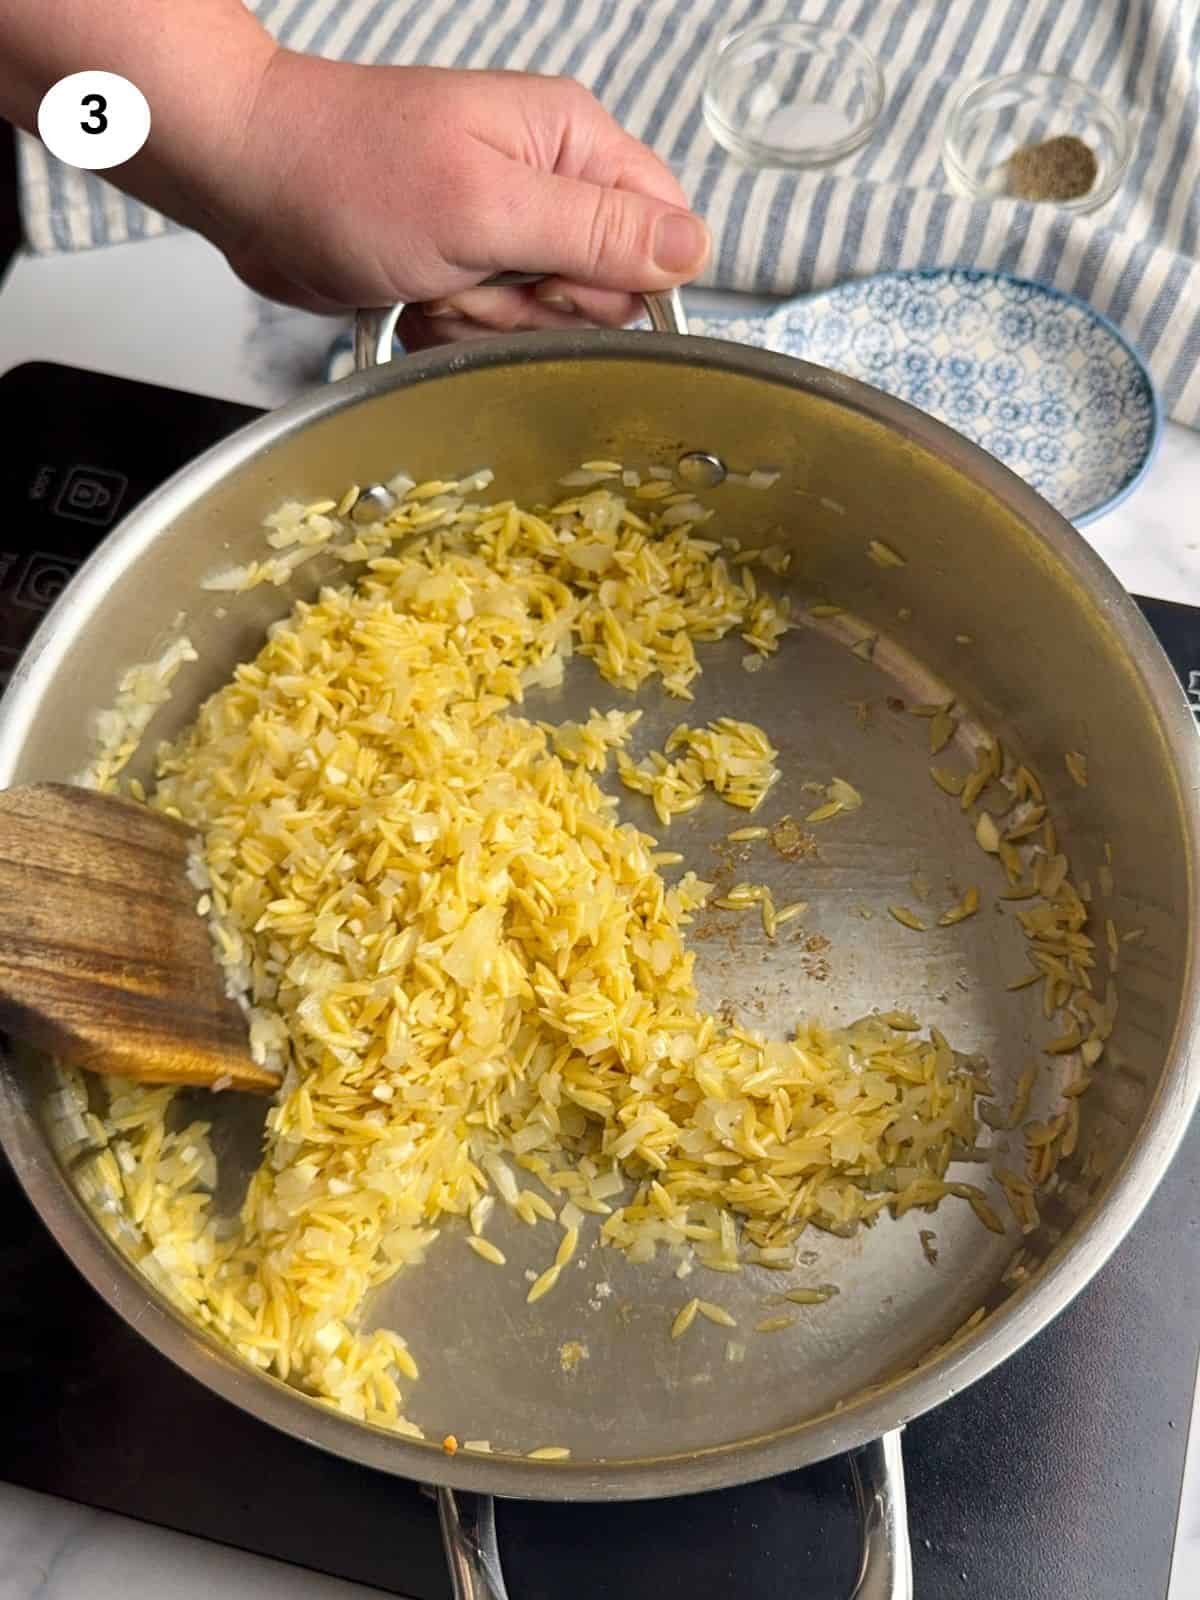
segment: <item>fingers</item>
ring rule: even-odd
[[[657,155],[614,124],[615,138],[594,153],[578,176],[601,185],[645,193],[675,208],[690,210],[688,197],[672,171]]]
[[[627,132],[586,87],[571,79],[519,75],[522,119],[532,133],[533,149],[523,153],[510,145],[504,152],[530,166],[607,187],[623,188],[649,195],[676,209],[688,209],[687,198],[669,168],[644,144]]]
[[[413,352],[451,343],[465,342],[497,335],[497,330],[469,319],[453,315],[429,319],[420,307],[414,306],[406,309],[400,321],[398,332],[405,350]],[[578,328],[581,324],[575,320],[570,326]],[[520,329],[521,333],[535,330]]]
[[[491,162],[473,185],[472,203],[454,223],[454,253],[459,263],[492,271],[505,269],[547,273],[594,287],[628,293],[668,289],[690,280],[703,268],[711,244],[704,223],[686,210],[648,195],[533,170],[511,161]]]
[[[643,314],[643,306],[639,297],[613,290],[598,289],[591,286],[556,277],[545,280],[532,291],[539,302],[560,312],[600,326],[623,327],[636,320]]]
[[[669,170],[652,151],[624,131],[587,90],[569,80],[523,79],[522,136],[514,137],[512,127],[491,148],[503,158],[475,175],[470,213],[473,240],[464,241],[468,262],[494,270],[548,271],[553,275],[532,290],[532,300],[563,315],[599,325],[622,326],[636,319],[644,309],[636,292],[669,288],[695,275],[706,259],[709,243],[706,227],[689,212],[684,193]],[[454,295],[443,311],[458,310],[491,327],[552,326],[533,313],[527,293],[519,311],[513,301],[468,301]],[[480,248],[491,251],[489,260],[479,261]]]
[[[479,337],[489,332],[477,324],[455,316],[441,317],[430,321],[419,307],[413,306],[405,309],[398,326],[398,333],[405,350],[411,353]]]
[[[425,349],[440,344],[463,341],[497,332],[545,329],[578,328],[586,318],[581,314],[554,303],[543,303],[530,288],[476,288],[421,306],[408,306],[401,319],[400,335],[405,347],[411,350]]]
[[[492,332],[578,327],[582,324],[623,327],[643,313],[642,302],[636,297],[553,278],[525,288],[476,288],[424,305],[405,309],[400,335],[407,348],[415,350],[476,337]]]
[[[587,91],[583,91],[586,113],[573,115],[568,124],[556,170],[562,176],[579,178],[603,187],[619,188],[646,194],[676,209],[688,210],[687,197],[671,170],[653,151],[626,131]]]
[[[669,168],[650,149],[627,132],[590,91],[574,79],[513,72],[473,74],[478,85],[488,84],[495,92],[495,98],[476,91],[467,109],[472,134],[489,148],[531,169],[582,179],[603,187],[625,188],[651,196],[674,208],[687,209],[687,198]],[[497,102],[505,108],[500,119],[494,113]]]
[[[527,287],[490,287],[480,286],[462,291],[415,308],[431,323],[459,321],[474,324],[476,331],[511,331],[576,326],[581,314],[569,304],[557,303],[555,296],[546,301]]]

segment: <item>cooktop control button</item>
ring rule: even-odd
[[[55,515],[89,523],[99,527],[108,527],[116,517],[128,485],[128,479],[121,474],[109,470],[75,465],[70,470],[54,502],[53,511]]]
[[[12,597],[14,603],[28,610],[39,612],[47,610],[59,596],[81,563],[69,557],[45,552],[32,552],[26,561]]]

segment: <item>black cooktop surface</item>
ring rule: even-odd
[[[917,1596],[932,1600],[1166,1600],[1200,1338],[1200,1127],[1193,1127],[1169,1175],[1124,1246],[1084,1294],[1049,1329],[1001,1369],[906,1430],[905,1445]],[[434,1509],[415,1487],[321,1454],[262,1425],[202,1388],[143,1343],[74,1272],[0,1163],[0,1478],[363,1582],[414,1600],[449,1600]],[[835,1462],[744,1488],[668,1502],[568,1507],[508,1502],[497,1510],[513,1600],[690,1600],[841,1599],[853,1584],[858,1538],[845,1464]],[[9,426],[0,472],[8,514],[0,538],[0,672],[6,675],[43,611],[112,523],[173,470],[255,413],[240,406],[52,365],[24,365],[0,379],[0,409]],[[1200,706],[1200,610],[1147,600],[1144,609]]]

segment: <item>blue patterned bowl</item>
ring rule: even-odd
[[[1000,459],[1077,525],[1097,519],[1131,493],[1148,470],[1162,429],[1161,411],[1153,383],[1139,356],[1110,322],[1078,299],[1035,282],[982,270],[941,269],[886,272],[786,303],[765,316],[691,318],[692,330],[796,356],[871,384],[935,416]]]

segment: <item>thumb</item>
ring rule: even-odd
[[[667,289],[694,278],[707,261],[711,240],[705,224],[690,212],[641,192],[605,187],[508,162],[487,203],[473,217],[473,249],[489,253],[488,270],[513,270],[559,276],[599,288],[633,292]]]

